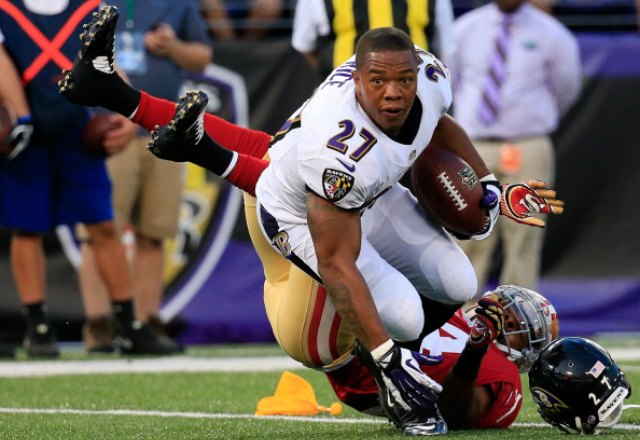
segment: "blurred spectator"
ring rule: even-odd
[[[454,115],[470,136],[487,165],[502,183],[515,182],[536,178],[552,184],[555,173],[555,153],[549,136],[557,127],[560,119],[577,98],[581,83],[580,61],[577,41],[573,35],[558,21],[522,0],[498,0],[463,15],[455,23],[455,55],[446,61],[452,73],[455,105]],[[480,289],[484,289],[497,244],[502,241],[503,264],[499,284],[514,284],[535,289],[538,281],[544,230],[506,221],[497,223],[493,234],[485,240],[461,243],[476,268]]]
[[[14,279],[23,305],[27,328],[24,344],[28,356],[58,357],[59,351],[45,302],[46,274],[46,260],[42,237],[56,225],[84,222],[95,249],[97,272],[107,286],[110,300],[114,308],[119,335],[131,352],[160,352],[164,350],[163,342],[134,320],[130,278],[123,246],[116,233],[110,197],[111,187],[103,159],[92,155],[82,147],[82,133],[89,119],[86,108],[72,104],[58,93],[57,83],[62,68],[69,68],[80,47],[81,22],[100,4],[98,0],[32,0],[28,2],[0,2],[0,96],[8,101],[17,113],[23,150],[14,157],[0,158],[0,222],[12,231],[11,248],[11,262]],[[136,126],[121,116],[114,116],[118,121],[117,128],[111,131],[111,147],[113,151],[121,150],[135,133]]]
[[[389,9],[380,7],[379,1],[356,2],[336,2],[321,0],[298,0],[294,18],[292,41],[293,47],[304,55],[312,66],[317,69],[324,79],[334,68],[348,59],[354,52],[355,44],[359,37],[370,28],[394,26],[407,32],[418,46],[430,51],[440,58],[445,58],[453,48],[453,8],[450,0],[437,0],[425,2],[425,9],[412,8],[407,0],[391,0]]]
[[[203,13],[207,21],[211,36],[217,39],[226,40],[232,40],[238,38],[257,39],[267,36],[275,27],[277,21],[286,11],[282,0],[201,0]]]
[[[228,13],[224,5],[224,0],[201,0],[203,15],[205,17],[210,35],[216,39],[221,40],[232,40],[236,38],[236,31],[234,28]]]
[[[121,234],[126,224],[132,225],[135,236],[132,260],[133,288],[136,308],[134,313],[139,320],[160,331],[163,324],[158,317],[163,291],[164,257],[163,241],[176,237],[184,174],[184,164],[159,160],[145,149],[151,137],[141,128],[137,135],[124,151],[109,158],[107,162],[113,185],[113,200],[118,230]],[[126,73],[133,86],[163,98],[176,101],[182,81],[181,70],[203,70],[211,60],[212,52],[198,4],[191,0],[177,2],[170,0],[110,0],[109,4],[118,7],[121,15],[116,32],[116,65]],[[83,263],[81,269],[81,286],[87,318],[83,331],[83,340],[88,351],[108,351],[113,343],[105,318],[109,313],[109,304],[104,299],[103,290],[96,275],[89,242],[83,245]]]
[[[532,5],[547,13],[551,15],[553,15],[553,6],[559,2],[559,0],[529,0]]]

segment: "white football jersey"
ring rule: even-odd
[[[319,87],[310,99],[298,109],[276,136],[269,152],[271,162],[258,181],[256,193],[261,205],[279,221],[300,224],[306,224],[306,194],[309,190],[344,209],[363,209],[399,180],[429,143],[440,118],[447,110],[452,101],[449,73],[445,66],[428,52],[418,51],[422,61],[419,66],[416,102],[422,106],[421,124],[411,145],[396,142],[383,133],[361,108],[357,101],[351,73],[355,68],[355,56],[336,69]]]

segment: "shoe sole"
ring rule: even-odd
[[[117,7],[113,6],[105,6],[98,11],[93,13],[90,22],[83,25],[83,31],[80,35],[81,43],[81,47],[76,59],[72,68],[62,70],[63,79],[58,82],[59,92],[67,97],[70,101],[75,102],[72,98],[75,79],[74,71],[76,66],[80,63],[87,64],[92,63],[95,69],[104,73],[111,74],[115,72],[113,66],[115,35],[115,30],[119,15]],[[75,103],[85,105],[84,101]],[[102,44],[103,47],[97,48]]]
[[[173,117],[165,127],[158,128],[151,133],[151,140],[147,148],[152,150],[170,139],[188,132],[195,124],[197,124],[201,114],[205,112],[208,101],[207,95],[200,91],[192,90],[181,96],[176,106],[176,111]]]
[[[97,12],[93,12],[90,22],[82,26],[84,30],[80,36],[82,44],[79,55],[79,59],[90,62],[95,58],[101,56],[106,56],[112,66],[113,60],[113,50],[115,39],[115,30],[119,16],[119,12],[116,6],[104,6]],[[101,44],[106,43],[106,48]]]

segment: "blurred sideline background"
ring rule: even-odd
[[[632,334],[640,332],[640,235],[638,228],[640,213],[635,192],[640,188],[640,36],[634,0],[560,0],[551,6],[553,14],[573,31],[579,40],[585,79],[582,94],[554,136],[557,152],[557,180],[554,186],[568,205],[565,215],[549,218],[543,257],[542,281],[538,290],[553,301],[561,318],[561,335],[591,336],[602,333]],[[240,191],[195,166],[189,168],[183,201],[180,233],[168,248],[167,287],[161,316],[182,327],[178,339],[187,344],[274,342],[262,303],[262,268],[247,236]],[[274,133],[287,117],[310,95],[320,79],[291,46],[290,37],[295,0],[284,0],[280,18],[268,24],[268,34],[258,39],[214,40],[214,63],[202,74],[185,76],[185,89],[200,88],[210,96],[209,111],[245,126]],[[84,318],[75,269],[80,262],[72,227],[62,226],[45,240],[48,263],[48,303],[59,340],[78,341]],[[25,329],[9,265],[9,233],[0,227],[0,341],[20,341]],[[240,30],[246,23],[246,1],[228,1],[232,24]],[[456,17],[485,2],[469,0],[453,0]],[[216,20],[209,20],[210,26],[217,26]]]

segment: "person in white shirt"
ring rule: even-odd
[[[444,60],[452,73],[454,100],[454,115],[472,139],[477,149],[493,173],[504,183],[536,178],[552,184],[555,173],[555,155],[550,136],[557,128],[560,120],[577,98],[581,87],[581,70],[577,40],[560,22],[522,0],[498,0],[473,10],[457,19],[454,26],[455,49],[452,57]],[[482,242],[466,242],[461,244],[474,265],[478,278],[480,292],[484,289],[493,260],[492,256],[500,240],[502,241],[503,261],[499,284],[513,284],[536,289],[539,277],[544,230],[537,228],[523,228],[512,222],[501,222],[492,236]]]

